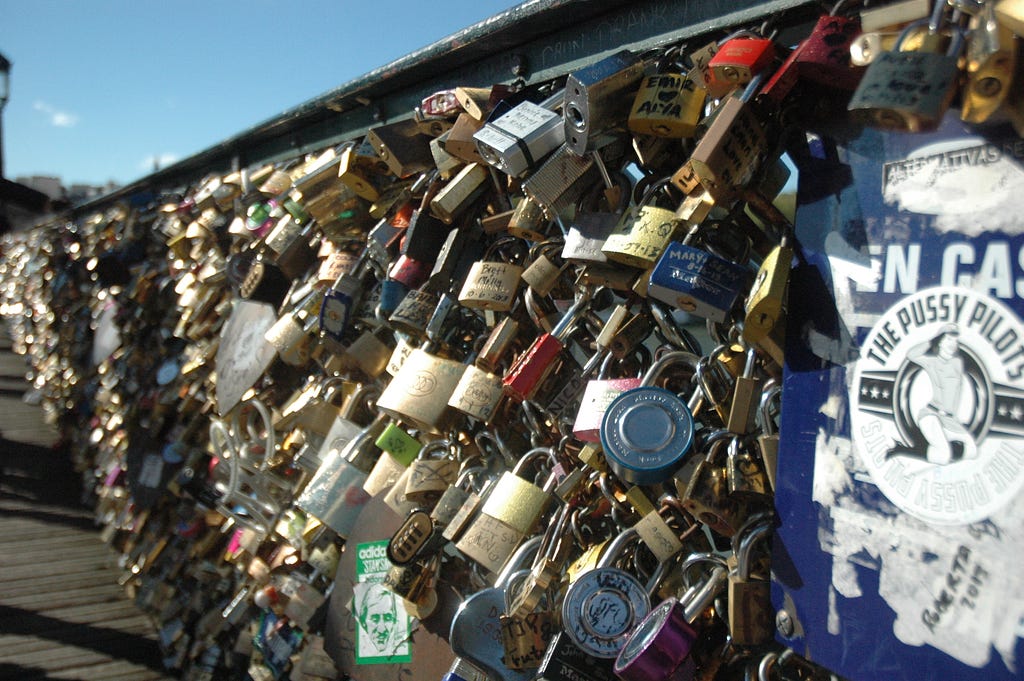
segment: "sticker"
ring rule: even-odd
[[[412,650],[410,636],[411,620],[401,604],[401,599],[381,584],[392,566],[386,555],[388,539],[356,545],[356,583],[353,588],[352,608],[357,620],[355,660],[357,665],[388,664],[412,661]]]
[[[793,630],[779,639],[840,676],[856,681],[936,676],[972,681],[1020,678],[1022,642],[1018,625],[1024,617],[1024,577],[1017,568],[1024,528],[1024,364],[1024,225],[1020,210],[1024,187],[1022,140],[994,131],[983,139],[960,122],[954,110],[935,133],[909,135],[863,130],[859,136],[821,145],[801,174],[796,235],[802,254],[790,277],[776,505],[781,520],[773,544],[772,606],[792,614]],[[872,655],[850,655],[851,650],[870,650]]]
[[[933,287],[904,298],[881,317],[863,342],[850,393],[852,428],[860,456],[878,488],[900,509],[926,522],[940,524],[967,524],[982,521],[1014,499],[1024,484],[1024,326],[1011,310],[991,297],[964,288]]]

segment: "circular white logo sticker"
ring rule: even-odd
[[[900,509],[926,522],[945,525],[970,524],[987,518],[1016,497],[1024,483],[1024,326],[1015,313],[999,301],[977,292],[957,287],[935,287],[909,295],[884,313],[863,343],[851,386],[851,435],[861,459],[881,492]]]

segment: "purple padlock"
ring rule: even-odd
[[[615,674],[624,681],[690,681],[695,677],[696,667],[690,653],[698,635],[692,624],[708,605],[721,593],[727,581],[727,574],[724,568],[716,567],[692,597],[684,602],[676,598],[668,598],[651,611],[632,632],[616,659],[613,669]]]

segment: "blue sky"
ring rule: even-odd
[[[382,65],[520,3],[509,0],[446,0],[442,3],[405,0],[311,0],[295,3],[264,0],[188,0],[169,2],[145,0],[0,0],[0,52],[12,62],[11,97],[3,113],[4,176],[57,175],[67,184],[126,182],[151,173],[156,158],[164,165],[197,152]]]

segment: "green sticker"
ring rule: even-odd
[[[391,566],[386,556],[387,540],[381,540],[356,545],[356,583],[353,589],[352,609],[357,618],[355,664],[389,664],[411,661],[412,655],[410,632],[411,619],[406,612],[400,598],[381,584]]]

